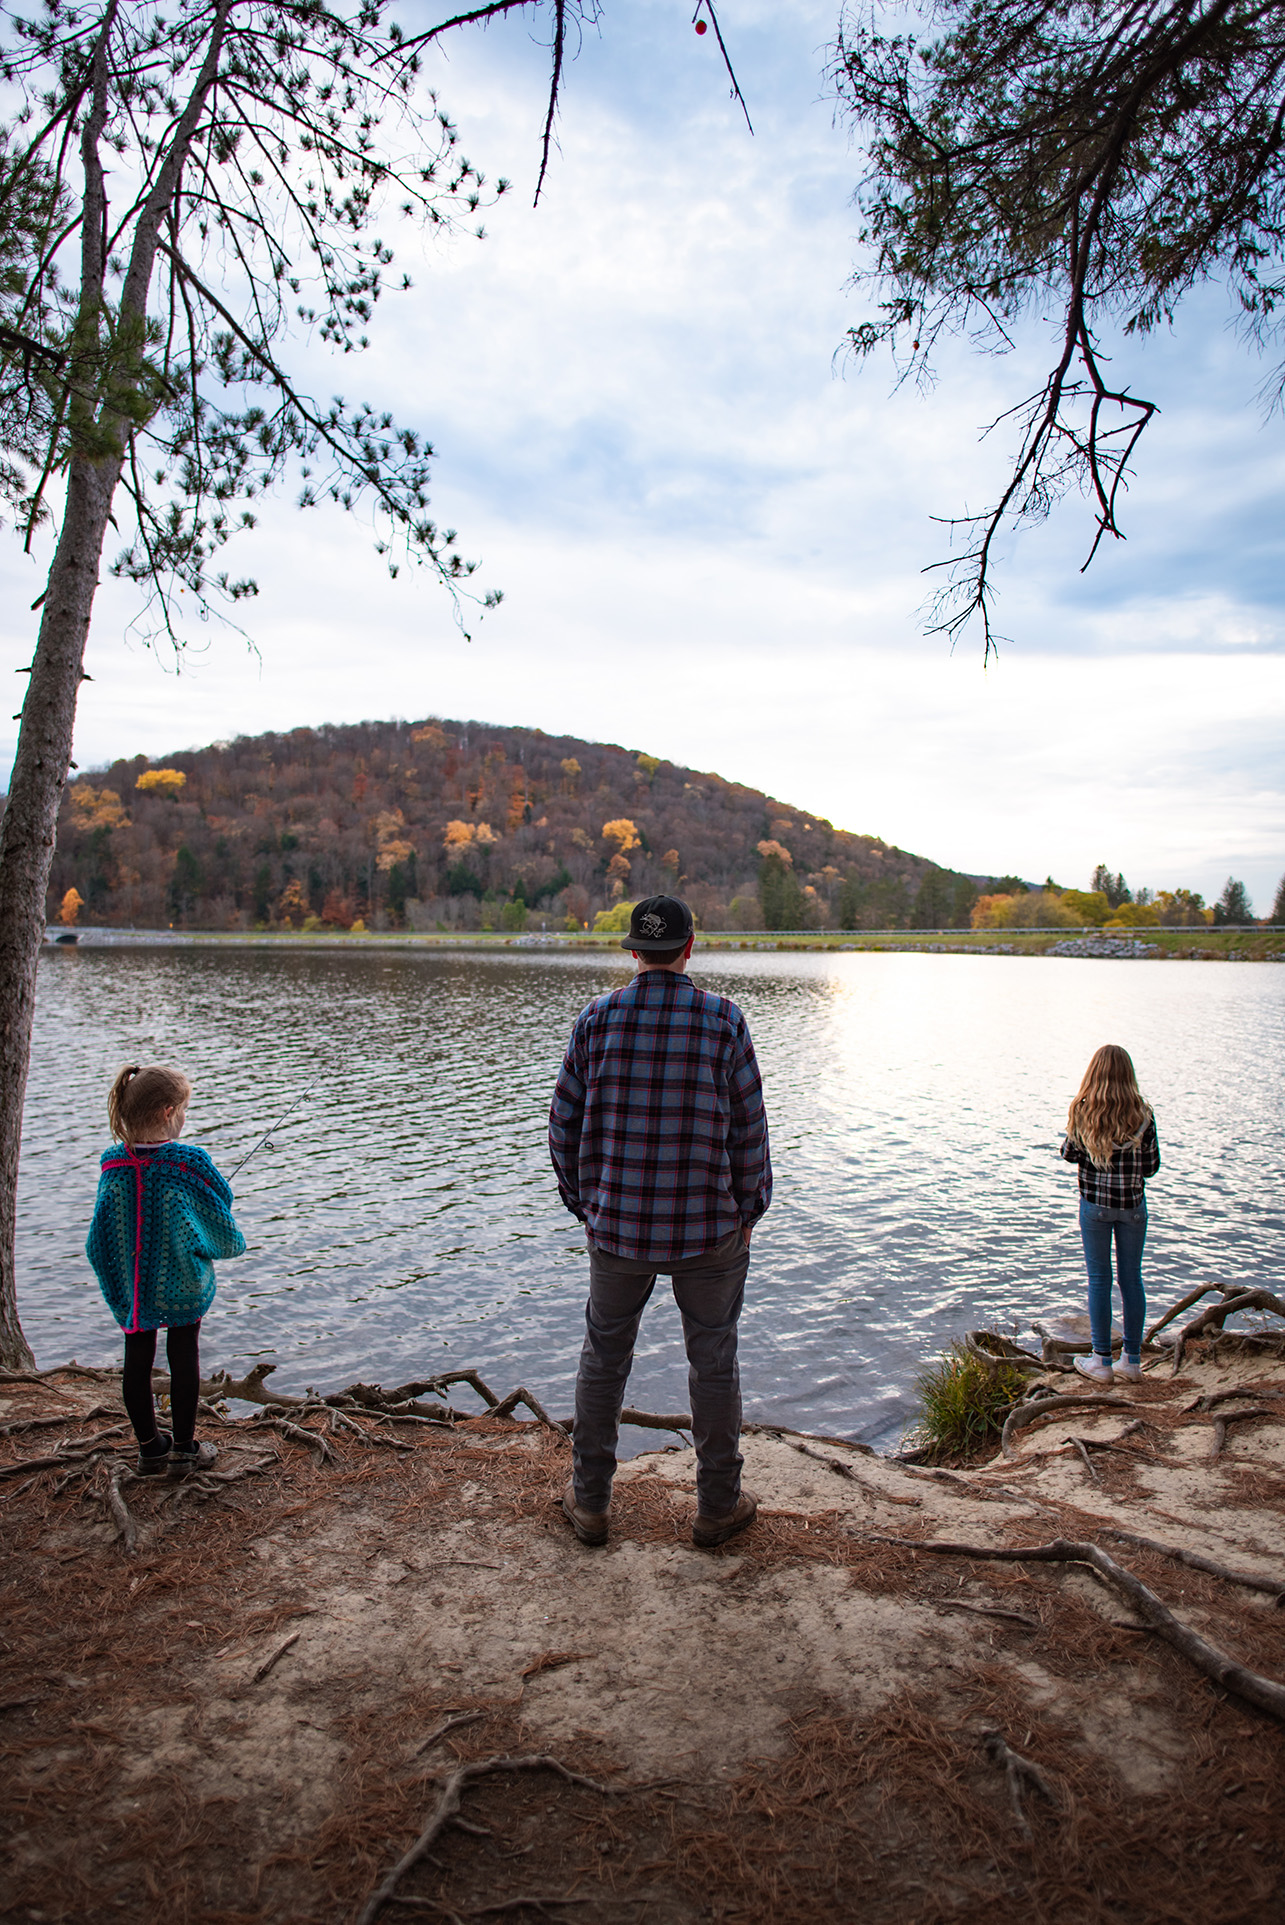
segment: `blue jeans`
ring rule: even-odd
[[[697,1503],[701,1514],[717,1516],[729,1514],[739,1501],[742,1458],[739,1448],[741,1402],[737,1353],[737,1329],[750,1255],[739,1228],[704,1253],[665,1265],[681,1315],[689,1366],[690,1411],[697,1462]],[[575,1500],[589,1511],[600,1512],[608,1508],[615,1469],[619,1422],[639,1324],[658,1277],[655,1265],[598,1250],[591,1245],[586,1332],[577,1378],[573,1446]]]
[[[1109,1359],[1112,1353],[1112,1241],[1115,1245],[1116,1275],[1122,1303],[1123,1348],[1127,1358],[1138,1361],[1147,1311],[1141,1276],[1141,1262],[1148,1221],[1145,1199],[1134,1209],[1118,1209],[1080,1200],[1080,1225],[1088,1277],[1088,1299],[1092,1348],[1097,1356]]]

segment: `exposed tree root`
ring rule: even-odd
[[[65,1363],[40,1370],[18,1371],[0,1370],[0,1383],[26,1383],[37,1384],[58,1394],[67,1395],[49,1380],[58,1375],[76,1375],[100,1382],[109,1380],[113,1376],[120,1377],[119,1369],[102,1368],[81,1366],[73,1359]]]
[[[1223,1565],[1198,1553],[1122,1530],[1113,1529],[1106,1533],[1115,1539],[1169,1558],[1188,1567],[1243,1587],[1261,1591],[1274,1597],[1278,1603],[1285,1597],[1285,1583],[1250,1573],[1242,1572]]]
[[[978,1615],[1015,1622],[1029,1629],[1041,1628],[1041,1620],[1026,1613],[998,1607],[977,1604],[963,1599],[942,1598],[933,1600],[934,1608],[958,1610]]]
[[[851,1481],[861,1483],[862,1481],[854,1470],[840,1459],[815,1449],[804,1439],[792,1435],[782,1434],[780,1441],[801,1454],[824,1465],[833,1473]]]
[[[88,1451],[69,1451],[18,1461],[0,1467],[0,1479],[18,1476],[26,1472],[37,1472],[53,1468],[60,1468],[74,1464],[83,1464],[92,1453]]]
[[[132,1480],[135,1475],[123,1465],[119,1464],[114,1467],[109,1475],[104,1493],[105,1500],[112,1516],[118,1527],[126,1554],[131,1556],[135,1553],[137,1545],[137,1525],[125,1502],[120,1488],[123,1481],[128,1477]]]
[[[1012,1432],[1049,1417],[1056,1417],[1067,1411],[1080,1408],[1139,1409],[1143,1407],[1126,1398],[1097,1394],[1072,1394],[1055,1393],[1018,1404],[1007,1414],[1001,1435],[1001,1449],[1005,1457],[1012,1458],[1017,1454],[1011,1444]]]
[[[1200,1412],[1208,1413],[1219,1403],[1237,1399],[1252,1400],[1258,1398],[1277,1398],[1285,1394],[1271,1387],[1253,1386],[1235,1386],[1206,1393],[1182,1408],[1184,1415]]]
[[[184,1477],[168,1494],[167,1500],[173,1508],[191,1496],[213,1496],[229,1485],[258,1474],[279,1463],[276,1453],[268,1453],[248,1464],[219,1471],[208,1471]]]
[[[1223,1302],[1209,1306],[1181,1330],[1174,1348],[1172,1375],[1176,1376],[1180,1370],[1186,1345],[1190,1340],[1208,1330],[1221,1334],[1226,1318],[1243,1310],[1261,1310],[1285,1319],[1285,1302],[1264,1289],[1254,1288],[1223,1296]]]
[[[881,1533],[861,1532],[867,1538],[930,1554],[1012,1562],[1085,1563],[1128,1599],[1152,1629],[1222,1688],[1233,1692],[1285,1723],[1285,1685],[1254,1673],[1180,1622],[1147,1586],[1096,1544],[1059,1539],[1043,1545],[1005,1548],[905,1538]]]
[[[1148,1328],[1144,1336],[1144,1346],[1150,1346],[1159,1332],[1172,1322],[1175,1318],[1202,1298],[1222,1289],[1221,1285],[1209,1284],[1197,1288],[1185,1295],[1168,1309],[1163,1315]]]
[[[991,1729],[982,1733],[984,1748],[994,1763],[1005,1771],[1011,1807],[1017,1824],[1024,1836],[1031,1837],[1031,1828],[1022,1801],[1023,1785],[1029,1785],[1040,1791],[1050,1803],[1057,1805],[1062,1802],[1047,1776],[1038,1765],[1011,1748],[998,1730]]]
[[[1279,1414],[1262,1407],[1252,1407],[1231,1411],[1223,1411],[1216,1414],[1209,1455],[1211,1459],[1216,1459],[1221,1453],[1225,1445],[1229,1427],[1233,1422],[1266,1416],[1275,1416]]]
[[[334,1449],[323,1435],[306,1429],[283,1418],[272,1416],[262,1416],[250,1420],[247,1428],[271,1428],[290,1440],[313,1450],[316,1454],[317,1467],[322,1468],[325,1464],[337,1461]]]
[[[358,1915],[356,1925],[371,1925],[391,1898],[403,1876],[425,1857],[444,1829],[459,1813],[464,1787],[475,1779],[499,1772],[539,1770],[550,1770],[566,1781],[608,1795],[621,1795],[628,1787],[603,1784],[570,1770],[550,1755],[534,1754],[526,1756],[498,1756],[458,1766],[445,1779],[437,1806],[420,1836],[366,1901]]]
[[[415,1755],[420,1756],[452,1730],[476,1721],[488,1715],[486,1711],[474,1709],[445,1717],[422,1741],[416,1748]]]
[[[77,1409],[52,1415],[19,1420],[0,1425],[0,1436],[7,1436],[42,1428],[56,1427],[89,1422],[101,1417],[118,1416],[118,1408],[100,1405],[86,1412]],[[48,1389],[53,1386],[41,1386]]]

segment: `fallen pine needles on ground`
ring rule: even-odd
[[[690,1550],[691,1490],[648,1469],[620,1482],[610,1552],[577,1547],[557,1512],[569,1447],[554,1426],[495,1415],[411,1422],[388,1449],[387,1411],[357,1396],[257,1408],[259,1422],[212,1411],[204,1428],[222,1447],[213,1472],[181,1482],[132,1478],[132,1451],[95,1381],[58,1423],[32,1425],[72,1399],[44,1379],[14,1387],[0,1459],[59,1458],[3,1485],[0,1821],[11,1844],[6,1900],[14,1915],[108,1925],[166,1916],[190,1925],[357,1925],[358,1919],[574,1916],[586,1925],[692,1925],[712,1915],[743,1925],[957,1925],[1085,1925],[1088,1919],[1187,1925],[1269,1918],[1285,1872],[1285,1734],[1276,1718],[1222,1693],[1238,1683],[1157,1636],[1143,1601],[1275,1692],[1285,1627],[1272,1581],[1135,1532],[1126,1565],[1102,1549],[1103,1520],[1045,1493],[1054,1522],[996,1517],[997,1546],[865,1530],[856,1456],[810,1438],[763,1439],[835,1506],[810,1512],[766,1503],[756,1528],[704,1560]],[[775,1735],[761,1760],[705,1769],[678,1735],[662,1771],[639,1772],[628,1753],[639,1697],[607,1678],[596,1728],[554,1718],[560,1689],[600,1646],[610,1596],[626,1641],[649,1648],[636,1603],[644,1567],[691,1591],[693,1614],[719,1636],[712,1597],[736,1599],[741,1623],[785,1621],[800,1586],[895,1611],[930,1658],[940,1637],[956,1655],[929,1680],[859,1637],[841,1655],[850,1697],[740,1669],[747,1717],[771,1702]],[[659,1638],[643,1688],[680,1713],[696,1679]],[[518,1598],[541,1600],[497,1673],[469,1660],[473,1631],[497,1641]],[[1152,1720],[1166,1733],[1150,1783],[1131,1776],[1131,1739]],[[1092,1585],[1122,1571],[1136,1624],[1114,1623]],[[109,1508],[111,1485],[134,1523],[133,1555]],[[443,1668],[433,1654],[449,1628],[464,1662]],[[942,1528],[914,1509],[910,1533]],[[1197,1411],[1156,1423],[1211,1423]],[[909,1493],[934,1486],[899,1472]]]

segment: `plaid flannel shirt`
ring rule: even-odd
[[[1064,1138],[1060,1153],[1063,1159],[1078,1164],[1079,1191],[1082,1198],[1100,1206],[1119,1209],[1136,1209],[1143,1201],[1145,1179],[1155,1174],[1161,1166],[1155,1121],[1152,1116],[1135,1138],[1114,1150],[1109,1167],[1102,1169],[1093,1163],[1087,1150],[1073,1137]]]
[[[551,1105],[549,1147],[563,1202],[586,1226],[594,1244],[610,1253],[660,1264],[700,1254],[741,1226],[753,1225],[769,1206],[772,1188],[768,1135],[760,1077],[745,1017],[729,999],[698,989],[685,974],[656,968],[639,973],[627,987],[599,997],[582,1012],[574,1027]]]

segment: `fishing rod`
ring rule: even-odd
[[[229,1174],[233,1178],[245,1165],[257,1151],[264,1147],[272,1148],[271,1139],[293,1112],[312,1092],[313,1084],[302,1092],[282,1115],[275,1124],[268,1128]]]

